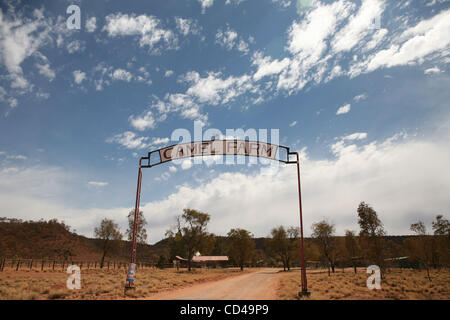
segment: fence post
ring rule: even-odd
[[[44,259],[42,259],[41,266],[41,271],[43,271],[44,267]]]
[[[17,263],[16,270],[17,272],[19,270],[21,261],[20,262],[20,258]]]
[[[30,266],[30,270],[32,270],[33,263],[33,259],[31,259],[30,264],[29,268]]]
[[[54,271],[55,267],[55,260],[53,260],[52,271]]]

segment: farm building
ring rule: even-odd
[[[227,256],[206,256],[196,255],[192,258],[193,266],[200,266],[204,267],[207,266],[211,266],[215,267],[219,265],[223,266],[223,264],[229,261],[229,257]],[[175,264],[183,266],[187,266],[187,259],[183,258],[179,256],[176,256],[174,261],[174,265]]]

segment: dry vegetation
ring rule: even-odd
[[[312,270],[307,273],[308,283],[308,288],[311,293],[310,299],[315,300],[344,299],[348,300],[355,299],[381,300],[388,299],[440,300],[445,299],[450,299],[450,269],[433,270],[431,273],[432,281],[428,280],[426,271],[422,270],[408,270],[392,269],[386,274],[381,286],[381,290],[369,290],[365,284],[369,275],[365,273],[365,269],[359,269],[357,274],[354,274],[352,269],[346,269],[344,273],[340,268],[339,270],[329,276],[326,270]],[[300,281],[300,271],[296,270],[285,274],[280,281],[279,294],[280,298],[286,300],[299,299],[297,295],[299,291]]]
[[[69,275],[61,271],[40,271],[36,270],[16,272],[12,270],[6,270],[0,273],[0,299],[83,299],[124,299],[124,289],[125,275],[124,270],[98,270],[83,270],[81,275],[82,287],[80,290],[70,290],[66,288],[66,281]],[[238,269],[195,269],[190,273],[184,270],[177,271],[173,269],[144,269],[138,271],[137,278],[139,286],[130,298],[143,298],[153,293],[183,287],[202,282],[216,280],[235,275],[242,274]]]

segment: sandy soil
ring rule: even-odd
[[[179,300],[177,299],[196,300],[200,299],[209,300],[213,299],[224,300],[265,300],[278,299],[277,289],[279,284],[280,274],[278,269],[263,269],[257,271],[225,279],[200,284],[189,287],[166,292],[159,293],[148,296],[144,299],[157,300]]]

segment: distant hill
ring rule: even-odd
[[[102,253],[102,241],[98,239],[93,239],[82,236],[70,231],[70,227],[55,219],[48,221],[23,221],[18,219],[0,218],[0,257],[15,258],[32,259],[50,258],[59,259],[70,258],[75,259],[100,260]],[[148,245],[139,248],[138,256],[147,259],[151,258],[153,254],[158,254],[167,247],[167,240],[163,240],[152,246]],[[122,241],[121,249],[115,252],[109,259],[128,260],[130,248],[130,243],[127,241]]]
[[[64,257],[73,259],[100,260],[102,252],[101,247],[102,243],[101,240],[88,238],[77,234],[71,231],[69,226],[55,219],[48,221],[24,221],[16,219],[0,218],[0,257],[30,259],[28,258],[39,259],[44,258],[53,259],[64,259]],[[159,255],[163,253],[168,254],[169,250],[169,243],[168,239],[164,239],[152,245],[138,246],[138,260],[153,260],[158,259]],[[121,249],[106,259],[113,259],[126,261],[129,259],[130,245],[130,241],[121,241]],[[397,245],[401,245],[404,239],[412,236],[385,236],[386,241]],[[265,243],[265,238],[255,238],[255,248],[263,254],[266,252]],[[312,240],[309,238],[305,238],[305,246]],[[226,237],[218,236],[217,238],[226,242]]]
[[[44,221],[24,221],[13,219],[1,218],[0,223],[0,256],[8,257],[33,258],[59,258],[67,256],[83,257],[89,259],[96,259],[100,254],[100,250],[96,244],[90,239],[72,232],[68,226],[56,220]]]

